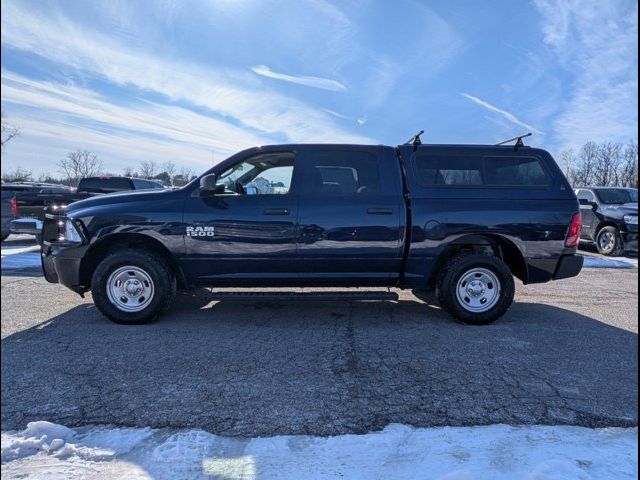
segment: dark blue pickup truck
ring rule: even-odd
[[[486,324],[504,315],[514,299],[514,276],[527,285],[577,276],[584,260],[575,253],[580,234],[580,212],[575,193],[548,152],[524,146],[422,145],[416,137],[412,143],[396,147],[352,145],[281,145],[257,147],[235,154],[179,190],[124,193],[86,199],[61,208],[47,210],[43,231],[42,263],[46,278],[82,294],[90,290],[100,312],[118,323],[142,323],[153,319],[171,303],[177,288],[247,286],[333,286],[348,287],[381,286],[417,289],[435,289],[441,306],[460,320],[474,324]]]

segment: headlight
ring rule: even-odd
[[[630,215],[625,215],[624,218],[625,223],[632,225],[637,225],[638,223],[638,216]]]
[[[82,243],[82,237],[76,226],[71,219],[67,219],[64,225],[64,229],[62,237],[60,240],[68,242],[77,243]]]

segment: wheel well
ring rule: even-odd
[[[528,271],[526,262],[518,247],[511,241],[499,235],[492,235],[484,234],[482,235],[467,235],[456,240],[447,246],[441,258],[439,268],[440,268],[454,256],[462,251],[469,251],[488,252],[500,258],[507,266],[513,275],[524,283],[526,283],[528,278]]]
[[[130,248],[138,249],[157,254],[166,260],[174,273],[179,288],[184,288],[186,285],[186,280],[182,271],[177,261],[166,247],[159,241],[151,237],[141,234],[119,233],[107,236],[92,245],[85,254],[80,266],[80,283],[88,290],[91,286],[91,277],[93,272],[100,262],[109,254],[115,251]]]
[[[602,222],[604,223],[599,224],[594,236],[594,240],[598,238],[597,237],[600,231],[604,228],[610,226],[615,228],[619,230],[619,228],[617,224],[613,222],[609,221]]]

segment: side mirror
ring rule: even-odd
[[[200,196],[211,196],[224,192],[224,185],[218,185],[217,182],[218,178],[216,174],[209,174],[204,176],[200,180]]]

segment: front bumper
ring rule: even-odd
[[[570,255],[562,255],[558,262],[553,276],[553,280],[557,280],[569,278],[577,276],[580,272],[583,266],[584,261],[584,257],[580,255]]]
[[[10,228],[11,233],[18,234],[26,234],[37,235],[41,233],[43,224],[41,220],[34,218],[19,218],[11,221]]]
[[[50,283],[59,283],[79,294],[84,293],[87,289],[80,283],[80,269],[83,255],[85,248],[74,245],[70,245],[60,244],[56,245],[44,244],[41,250],[41,265],[45,279]]]

